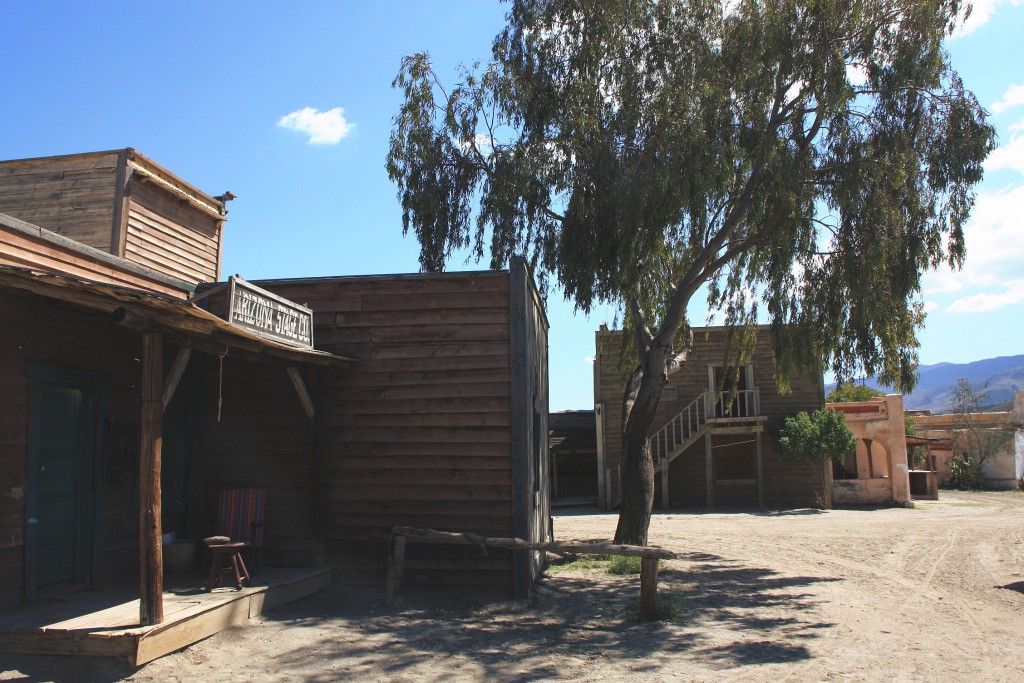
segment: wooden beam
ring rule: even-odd
[[[509,330],[510,352],[510,428],[512,479],[513,489],[511,531],[517,538],[530,536],[530,522],[533,498],[530,484],[531,448],[530,431],[532,427],[533,399],[530,389],[530,341],[527,322],[527,275],[525,261],[514,257],[509,264]],[[512,564],[512,592],[514,597],[523,598],[528,596],[532,585],[530,568],[531,554],[524,552],[513,553]]]
[[[503,548],[515,550],[540,550],[566,553],[600,555],[617,555],[647,557],[658,559],[676,559],[676,554],[672,551],[650,546],[640,546],[600,543],[568,542],[528,542],[519,538],[490,538],[471,533],[443,532],[431,529],[398,526],[393,529],[394,536],[403,536],[415,541]]]
[[[385,604],[390,607],[399,599],[404,570],[404,564],[406,544],[406,535],[397,534],[391,537],[389,563],[387,571],[386,583]]]
[[[756,435],[756,471],[757,483],[758,507],[764,507],[764,485],[763,456],[762,435],[760,431]]]
[[[670,507],[669,478],[669,474],[671,462],[667,456],[662,464],[661,477],[662,492],[661,499],[661,506],[664,510]]]
[[[657,616],[656,602],[657,598],[658,559],[651,557],[641,557],[641,592],[639,613],[640,619],[645,621],[654,620]]]
[[[140,625],[147,626],[161,623],[163,619],[163,576],[162,553],[161,490],[162,412],[162,338],[160,332],[145,332],[142,337],[143,347],[141,390],[142,397],[140,423],[140,507],[139,530],[140,564]]]
[[[712,509],[714,505],[714,485],[713,462],[711,434],[709,433],[704,435],[705,445],[706,487],[707,491],[706,496],[707,508]]]
[[[162,404],[163,410],[166,410],[186,369],[192,350],[190,346],[185,346],[180,348],[169,373],[164,382],[164,386],[162,398]]]
[[[311,421],[315,416],[315,407],[298,369],[294,366],[290,366],[285,369],[292,382],[301,404],[307,416]]]

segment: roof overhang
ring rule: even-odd
[[[265,338],[228,322],[189,302],[125,287],[100,283],[24,268],[0,266],[0,290],[27,292],[43,298],[108,315],[117,323],[138,331],[161,331],[174,343],[217,355],[229,353],[258,362],[299,363],[329,366],[348,364],[358,359],[311,349],[301,348]]]

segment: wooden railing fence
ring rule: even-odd
[[[656,617],[657,580],[659,560],[677,558],[674,552],[657,547],[575,542],[530,542],[517,538],[489,538],[471,533],[443,532],[430,529],[399,526],[393,528],[390,543],[386,584],[385,605],[394,605],[400,597],[401,584],[404,572],[406,542],[440,543],[476,546],[484,550],[489,547],[516,550],[531,550],[593,555],[641,556],[641,584],[640,619],[648,620]]]

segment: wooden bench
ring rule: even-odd
[[[602,555],[636,556],[641,558],[641,584],[640,619],[649,620],[656,618],[656,608],[658,565],[659,560],[676,559],[676,554],[671,551],[655,547],[574,542],[530,542],[517,538],[489,538],[470,533],[445,532],[429,529],[399,526],[394,527],[390,538],[385,600],[385,605],[392,606],[399,599],[404,570],[405,550],[407,542],[439,543],[476,546],[482,549],[489,547],[517,550],[546,551],[591,555]]]

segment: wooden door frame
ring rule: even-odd
[[[95,426],[86,433],[92,435],[92,447],[87,466],[91,474],[91,499],[80,503],[78,511],[89,510],[93,519],[83,527],[88,534],[85,547],[75,550],[76,580],[92,586],[100,574],[100,566],[104,496],[102,457],[105,434],[105,419],[108,413],[110,381],[108,376],[99,373],[32,361],[28,361],[24,367],[29,383],[28,441],[26,452],[26,490],[24,592],[26,600],[34,597],[36,590],[36,561],[38,521],[38,482],[39,448],[42,424],[40,418],[42,396],[39,387],[43,382],[77,388],[83,392],[85,419]],[[84,529],[79,526],[76,533]]]

